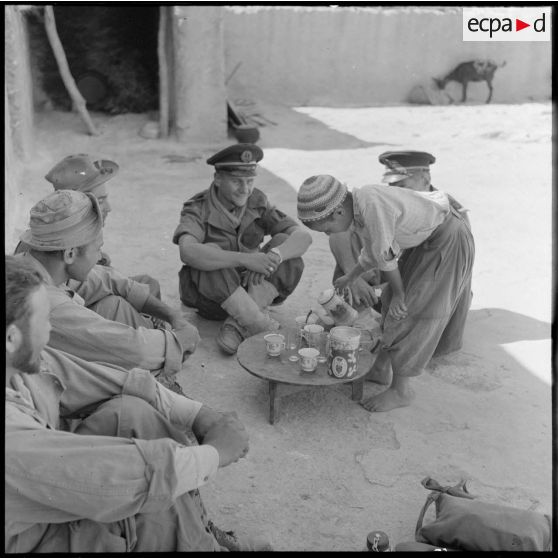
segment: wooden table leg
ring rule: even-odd
[[[275,406],[276,400],[277,382],[269,380],[269,393],[270,405],[269,420],[270,424],[274,424],[275,420]]]
[[[361,401],[363,396],[364,378],[352,382],[352,400],[357,401]]]

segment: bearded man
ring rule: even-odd
[[[166,552],[182,551],[271,550],[268,542],[237,536],[217,528],[207,516],[198,488],[208,483],[218,470],[243,458],[248,453],[248,434],[236,416],[218,412],[198,402],[177,395],[155,381],[149,372],[138,369],[132,370],[86,361],[46,346],[49,338],[49,298],[44,276],[31,260],[6,255],[6,393],[5,416],[5,553]]]

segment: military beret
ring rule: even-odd
[[[108,181],[117,174],[119,167],[115,162],[108,160],[95,160],[90,156],[86,154],[74,154],[66,157],[59,162],[45,175],[45,179],[53,184],[55,190],[66,189],[87,192]]]
[[[207,160],[207,164],[214,166],[216,170],[225,172],[240,176],[255,176],[256,172],[257,164],[263,157],[263,152],[261,148],[255,144],[245,143],[240,143],[229,146],[215,154]]]
[[[435,157],[430,153],[419,151],[389,151],[382,153],[379,157],[379,162],[388,168],[384,175],[383,181],[389,183],[396,182],[411,176],[413,170],[424,170],[428,169],[429,165],[435,163]]]

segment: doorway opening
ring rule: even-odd
[[[123,6],[71,6],[57,5],[54,9],[57,30],[65,52],[71,72],[89,110],[110,114],[139,113],[158,110],[158,70],[157,41],[159,17],[159,5],[129,7]],[[42,9],[38,8],[27,15],[35,96],[45,98],[56,110],[72,110],[72,103],[62,80],[45,31]]]

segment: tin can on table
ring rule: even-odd
[[[358,329],[348,326],[338,326],[331,329],[330,334],[330,342],[328,370],[328,374],[336,378],[351,378],[356,375],[358,363],[358,355],[361,333]]]

